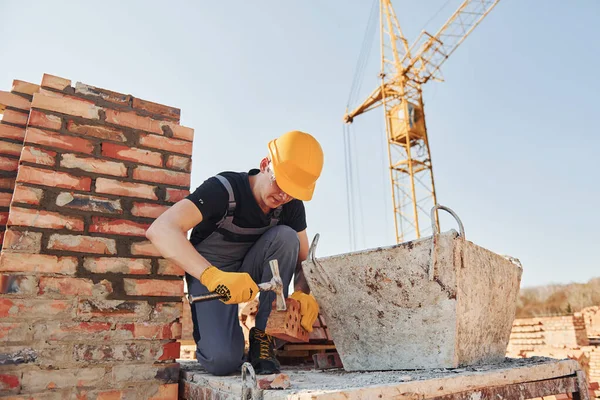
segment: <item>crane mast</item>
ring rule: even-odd
[[[429,210],[437,203],[430,147],[426,128],[422,90],[422,85],[431,79],[441,81],[440,67],[497,3],[500,0],[466,0],[434,36],[423,31],[410,47],[401,30],[390,0],[379,0],[381,61],[380,84],[359,106],[345,114],[343,122],[350,123],[358,116],[379,106],[383,108],[387,141],[396,242],[400,243],[413,238],[420,238],[429,225]],[[436,223],[440,226],[435,214]]]

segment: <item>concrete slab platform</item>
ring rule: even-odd
[[[312,369],[284,368],[281,372],[290,376],[291,388],[284,390],[263,390],[254,398],[265,400],[334,400],[387,399],[405,400],[428,399],[476,390],[488,390],[495,387],[548,380],[571,376],[573,380],[580,368],[576,361],[536,357],[527,359],[508,359],[496,364],[455,369],[437,369],[421,371],[407,370],[403,371],[349,372],[340,369],[336,370],[320,371]],[[205,372],[196,362],[181,361],[180,397],[185,400],[240,400],[242,391],[242,382],[240,374],[223,377],[215,377]],[[483,398],[475,396],[470,398]]]

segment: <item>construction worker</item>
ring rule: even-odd
[[[268,143],[268,156],[260,161],[259,169],[251,169],[248,173],[224,172],[208,179],[186,198],[178,202],[157,218],[147,231],[146,236],[165,258],[173,261],[186,271],[186,278],[189,294],[196,295],[216,291],[226,297],[221,301],[199,302],[192,304],[193,335],[197,346],[196,359],[207,371],[215,375],[226,375],[238,370],[244,360],[244,337],[238,318],[238,304],[252,300],[258,292],[257,283],[270,281],[272,277],[269,260],[278,259],[285,297],[292,278],[295,273],[293,298],[300,302],[301,325],[310,332],[320,310],[313,296],[308,294],[308,288],[300,267],[307,256],[309,245],[306,230],[304,201],[311,200],[316,182],[322,171],[323,153],[318,141],[310,134],[293,130]],[[279,364],[274,353],[274,339],[264,332],[276,293],[261,291],[255,327],[250,330],[248,359],[258,374],[279,373]],[[186,233],[193,228],[190,241]]]

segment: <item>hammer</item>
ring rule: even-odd
[[[259,291],[274,291],[276,294],[276,309],[279,311],[286,311],[286,304],[283,292],[283,283],[279,273],[278,262],[277,260],[270,260],[269,263],[273,277],[269,282],[261,283],[257,285],[259,287]],[[194,296],[188,293],[188,300],[190,304],[197,302],[209,301],[222,298],[222,295],[214,292]]]

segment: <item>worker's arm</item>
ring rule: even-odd
[[[202,221],[203,215],[193,202],[184,198],[156,219],[146,232],[146,236],[166,259],[174,262],[191,275],[199,280],[210,291],[216,291],[222,295],[222,301],[227,304],[236,304],[249,301],[258,291],[258,287],[249,274],[236,272],[224,272],[213,266],[199,253],[187,239],[187,232],[193,227]]]
[[[187,232],[202,221],[203,215],[193,202],[187,199],[183,199],[171,207],[161,215],[154,221],[146,232],[146,236],[158,250],[163,257],[175,263],[195,278],[199,279],[202,274],[211,264],[201,255],[196,250],[187,238]]]
[[[301,291],[305,293],[310,293],[310,289],[307,283],[302,269],[301,264],[307,258],[309,249],[309,244],[307,235],[306,230],[302,230],[304,231],[298,232],[298,236],[300,244],[299,248],[298,259],[295,271],[294,286],[294,291]]]

